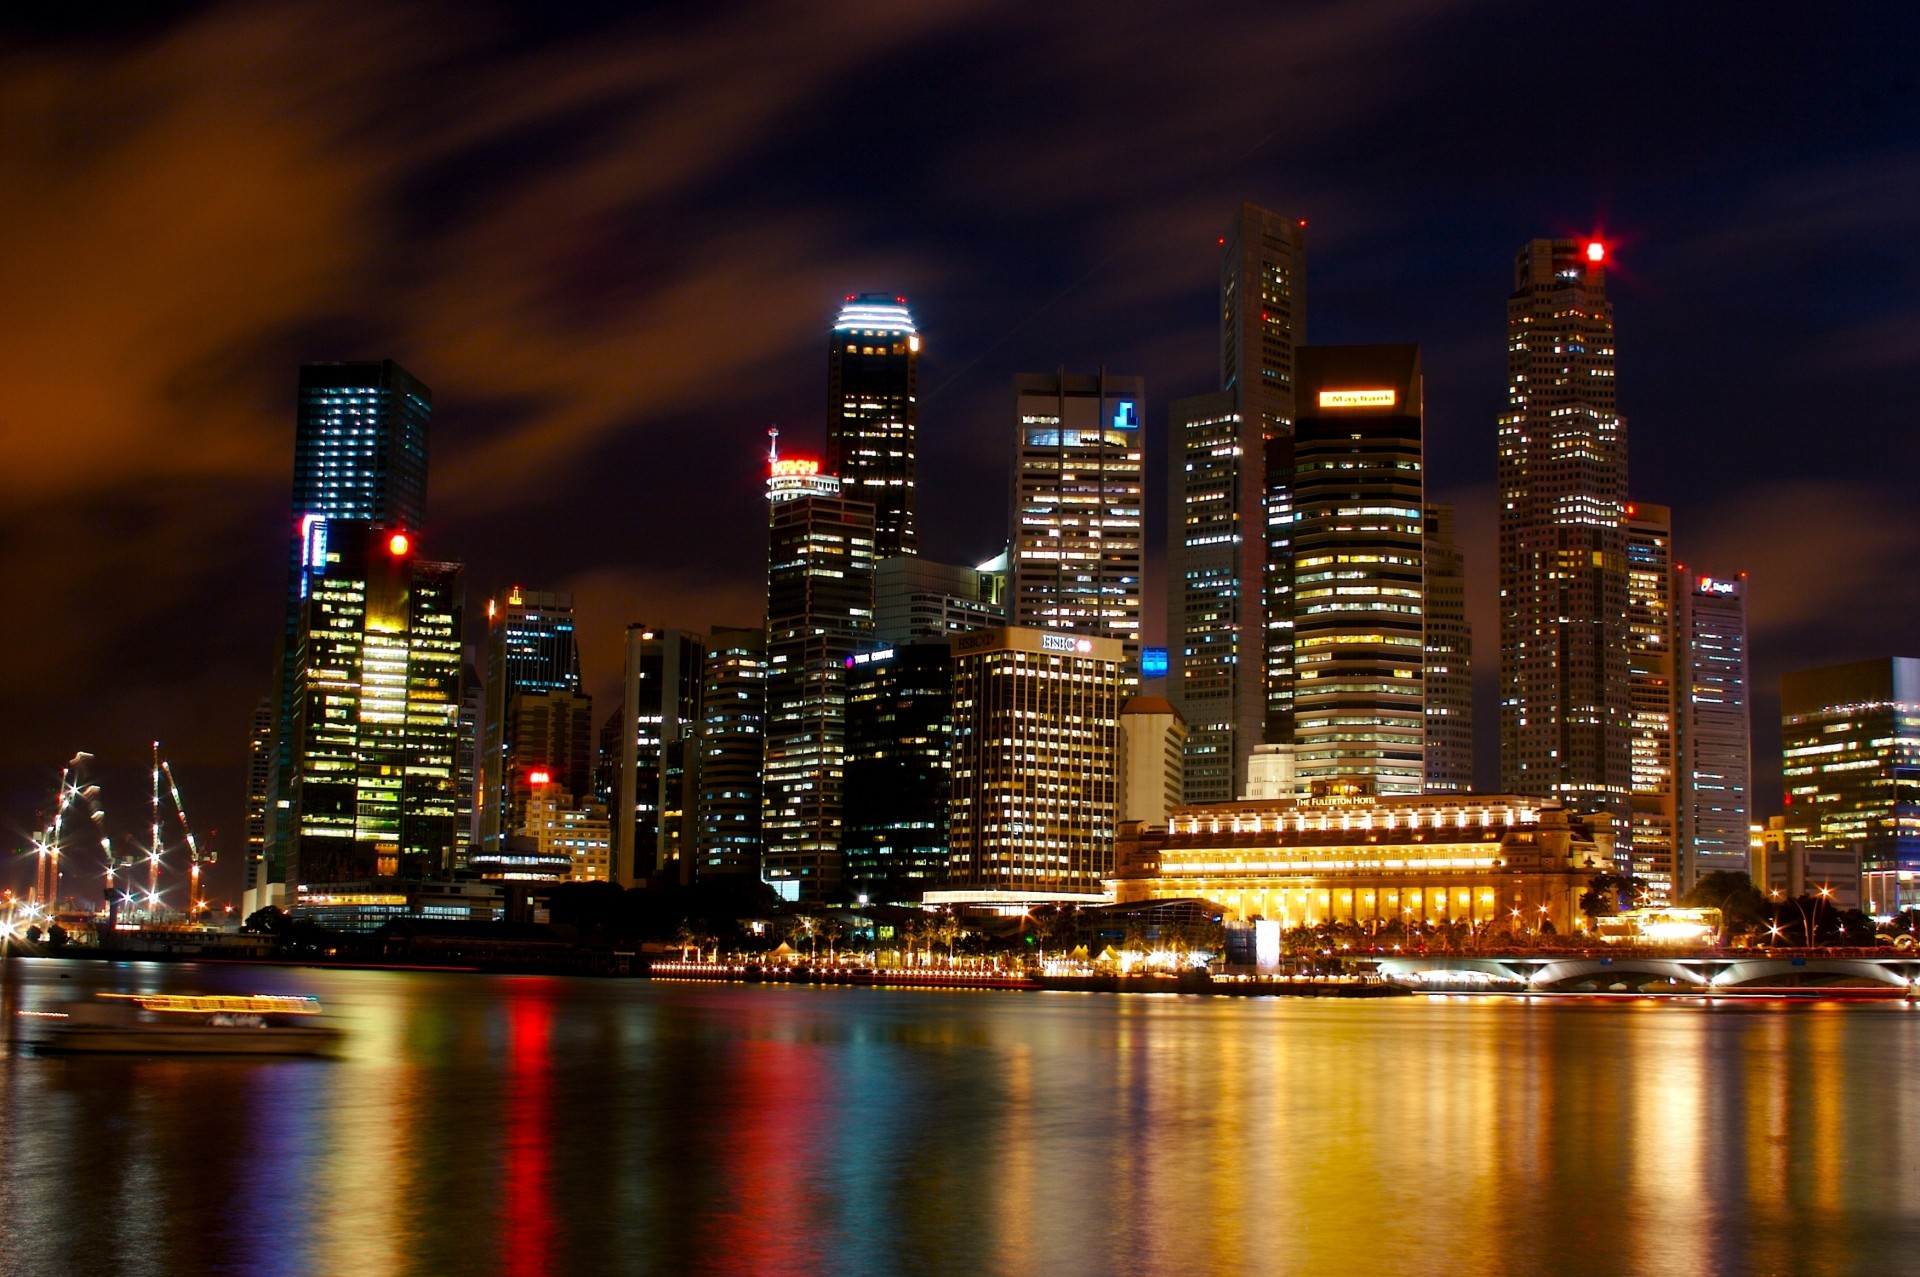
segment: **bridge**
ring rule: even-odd
[[[1681,952],[1640,949],[1617,951],[1403,954],[1379,959],[1379,972],[1384,978],[1413,988],[1440,991],[1579,992],[1733,992],[1841,990],[1849,989],[1920,996],[1920,953],[1891,954],[1884,950]]]

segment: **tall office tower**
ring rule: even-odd
[[[472,850],[478,839],[478,803],[480,735],[485,709],[485,687],[473,662],[463,654],[461,680],[462,691],[458,720],[459,742],[456,761],[457,809],[457,843],[453,866],[457,871],[467,868]]]
[[[1425,508],[1425,790],[1430,793],[1467,792],[1473,789],[1473,704],[1471,631],[1466,606],[1464,559],[1455,535],[1455,509],[1449,504],[1428,503]]]
[[[763,878],[788,900],[818,901],[839,894],[842,864],[840,848],[845,737],[845,659],[873,643],[873,505],[845,495],[838,477],[819,473],[817,461],[776,458],[768,481],[769,531],[765,748],[763,778]]]
[[[614,879],[629,887],[653,877],[683,884],[691,882],[695,848],[704,653],[702,637],[684,630],[652,628],[637,624],[627,627],[623,684],[623,716],[615,842],[620,854]]]
[[[1134,695],[1123,704],[1118,721],[1118,774],[1120,783],[1116,803],[1118,822],[1141,821],[1164,824],[1172,809],[1182,804],[1187,726],[1178,708],[1163,697]]]
[[[1604,245],[1539,239],[1518,253],[1508,311],[1509,402],[1499,422],[1502,791],[1559,798],[1573,811],[1608,815],[1623,848],[1630,828],[1631,766],[1626,537],[1627,448],[1625,427],[1615,407],[1613,312],[1605,294]]]
[[[1243,574],[1258,568],[1264,631],[1265,741],[1281,744],[1291,743],[1293,685],[1291,528],[1293,515],[1291,445],[1295,415],[1295,350],[1307,341],[1303,222],[1245,202],[1222,238],[1221,289],[1221,388],[1231,395],[1240,417],[1239,447],[1247,470],[1236,477],[1239,506],[1248,519],[1264,514],[1258,565],[1251,554],[1241,559],[1240,593],[1251,593],[1256,582]],[[1236,742],[1236,777],[1244,773],[1244,760],[1256,741]]]
[[[915,556],[902,555],[879,560],[875,567],[875,604],[876,642],[897,647],[930,635],[944,635],[1005,624],[1000,578],[980,568],[940,563]]]
[[[917,554],[916,504],[917,383],[920,340],[904,297],[868,292],[846,297],[830,337],[827,469],[841,479],[844,497],[870,502],[875,508],[875,557]]]
[[[294,742],[289,789],[291,832],[285,882],[292,886],[449,872],[457,842],[456,760],[460,695],[462,599],[459,565],[421,560],[408,533],[359,522],[320,520],[310,524],[302,576],[303,598],[294,659]]]
[[[603,721],[597,737],[593,783],[593,797],[611,812],[617,808],[621,770],[623,729],[625,718],[624,700],[622,705],[615,707]]]
[[[696,877],[759,875],[763,845],[762,826],[766,658],[766,633],[758,628],[715,627],[706,641],[702,696]]]
[[[502,771],[506,778],[502,834],[523,833],[527,800],[531,793],[530,773],[543,772],[574,801],[590,797],[595,756],[591,699],[583,692],[559,690],[522,691],[509,698]]]
[[[291,506],[288,589],[275,683],[275,740],[266,808],[264,882],[284,882],[292,836],[290,787],[293,750],[294,652],[304,611],[305,551],[317,520],[368,521],[388,528],[418,530],[424,522],[431,390],[390,359],[378,362],[306,364],[298,372],[294,477]]]
[[[949,642],[941,637],[853,655],[847,662],[847,735],[842,846],[848,888],[880,902],[918,903],[927,889],[942,884],[947,868],[951,771],[953,664]]]
[[[531,769],[554,771],[554,761],[526,751],[517,731],[521,696],[548,693],[580,693],[581,679],[571,594],[525,591],[515,585],[500,599],[489,600],[486,660],[486,704],[481,736],[479,799],[479,851],[496,852],[501,838],[516,831],[515,819],[522,814],[531,789],[525,773]],[[571,775],[564,778],[573,797],[583,796]],[[575,737],[570,724],[563,737],[570,743]]]
[[[1866,911],[1881,917],[1920,906],[1920,658],[1892,657],[1787,674],[1782,681],[1783,767],[1787,822],[1795,840],[1806,849],[1810,863],[1824,852],[1851,851],[1864,876]]]
[[[1071,635],[1043,629],[1009,627],[955,636],[954,735],[948,885],[926,897],[935,903],[1027,902],[1096,898],[1111,872],[1118,793],[1118,718],[1126,687],[1126,651],[1119,640]]]
[[[1422,385],[1417,345],[1301,347],[1296,354],[1299,403],[1294,434],[1293,527],[1295,689],[1293,707],[1297,775],[1302,782],[1363,779],[1380,795],[1418,795],[1424,786],[1425,668],[1422,435]]]
[[[1221,392],[1174,401],[1169,407],[1170,445],[1176,450],[1170,492],[1168,589],[1169,691],[1188,722],[1185,769],[1186,802],[1225,802],[1237,797],[1245,784],[1246,760],[1265,737],[1267,709],[1263,675],[1266,626],[1262,596],[1266,557],[1263,444],[1247,438],[1235,394]]]
[[[1677,647],[1670,509],[1661,505],[1630,503],[1626,508],[1629,609],[1628,647],[1631,763],[1630,873],[1637,885],[1644,886],[1652,902],[1665,904],[1686,890],[1679,858],[1679,792]]]
[[[246,804],[246,855],[243,878],[245,909],[241,920],[269,902],[258,895],[265,882],[267,812],[275,742],[273,701],[270,697],[261,699],[254,710],[249,740]]]
[[[1751,810],[1751,720],[1746,629],[1746,576],[1719,577],[1682,570],[1675,589],[1679,604],[1675,653],[1679,727],[1678,844],[1681,850],[1681,890],[1689,889],[1702,873],[1746,870]]]
[[[1103,371],[1096,376],[1022,375],[1015,378],[1016,463],[1014,468],[1010,537],[1012,568],[1009,615],[1018,626],[1060,630],[1114,639],[1125,645],[1129,678],[1137,678],[1142,603],[1143,381],[1137,377],[1110,376]]]

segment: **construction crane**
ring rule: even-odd
[[[190,919],[198,914],[205,905],[200,892],[202,864],[214,864],[217,860],[217,852],[211,847],[203,854],[188,822],[181,799],[179,787],[168,762],[159,755],[159,743],[155,742],[156,777],[164,775],[171,800],[173,815],[179,826],[181,836],[188,853],[189,865],[188,915]],[[158,828],[159,823],[156,780],[155,827],[155,844],[160,843]]]
[[[69,835],[69,814],[82,815],[95,828],[105,861],[107,889],[110,893],[116,871],[110,838],[105,831],[105,809],[99,805],[100,786],[85,777],[93,756],[90,752],[80,751],[63,767],[54,805],[52,822],[36,839],[34,848],[38,857],[35,880],[35,900],[50,914],[57,904],[61,873],[61,862]]]

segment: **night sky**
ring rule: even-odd
[[[1308,339],[1421,343],[1430,495],[1460,505],[1476,631],[1482,785],[1495,782],[1494,420],[1504,401],[1504,308],[1515,250],[1541,234],[1606,238],[1635,499],[1672,504],[1680,560],[1716,572],[1750,571],[1758,807],[1778,809],[1777,680],[1788,668],[1920,650],[1915,376],[1920,358],[1920,11],[1908,4],[1609,4],[967,4],[921,3],[447,6],[252,4],[0,19],[0,582],[11,605],[0,666],[0,847],[20,846],[74,749],[100,756],[113,828],[144,827],[147,741],[165,741],[200,832],[218,828],[217,896],[238,874],[248,715],[268,687],[284,582],[296,367],[302,360],[396,358],[435,390],[425,553],[467,563],[470,616],[505,583],[574,591],[597,719],[610,707],[624,624],[757,623],[764,542],[760,462],[770,422],[793,451],[818,449],[826,415],[825,333],[842,294],[875,289],[907,294],[922,328],[921,527],[929,556],[977,562],[1004,539],[1011,376],[1065,366],[1144,375],[1157,462],[1167,399],[1217,387],[1217,238],[1243,197],[1308,220]],[[27,861],[7,859],[5,883],[26,885]]]

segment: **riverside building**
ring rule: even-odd
[[[679,629],[660,629],[638,624],[627,627],[615,832],[615,880],[629,887],[653,878],[684,884],[691,882],[698,836],[699,734],[703,714],[704,646],[701,636]]]
[[[1570,934],[1585,928],[1578,900],[1592,877],[1613,867],[1612,835],[1606,824],[1568,813],[1556,802],[1515,795],[1443,795],[1375,797],[1362,784],[1321,784],[1312,798],[1181,806],[1162,824],[1123,825],[1116,848],[1115,899],[1121,903],[1200,897],[1220,907],[1230,921],[1275,920],[1288,927],[1341,921],[1361,926],[1454,924]]]
[[[829,414],[827,469],[841,479],[844,497],[870,503],[875,509],[875,558],[917,554],[917,379],[921,342],[905,298],[883,293],[847,295],[829,339]]]
[[[927,889],[941,885],[947,875],[953,698],[953,657],[945,638],[858,653],[847,659],[847,742],[842,848],[848,889],[881,902],[918,902]]]
[[[1751,804],[1751,725],[1746,610],[1746,575],[1718,576],[1681,569],[1676,578],[1677,632],[1680,785],[1677,806],[1679,844],[1683,850],[1681,890],[1689,889],[1702,873],[1747,870]]]
[[[766,632],[760,628],[714,627],[706,642],[702,685],[696,878],[759,874],[762,848],[762,771],[765,747]]]
[[[1425,668],[1425,790],[1436,793],[1464,793],[1473,789],[1473,705],[1471,628],[1467,617],[1464,560],[1455,536],[1455,511],[1452,505],[1428,503],[1425,508],[1424,550]]]
[[[524,590],[516,585],[488,603],[485,704],[479,753],[478,852],[498,852],[500,840],[520,828],[531,791],[530,774],[545,771],[574,798],[586,798],[592,781],[594,743],[590,701],[582,687],[571,594]]]
[[[1645,887],[1651,904],[1668,904],[1684,892],[1679,854],[1678,661],[1682,660],[1675,612],[1671,512],[1665,505],[1633,503],[1627,506],[1627,553],[1629,600],[1628,650],[1630,723],[1631,803],[1628,855],[1632,879]]]

